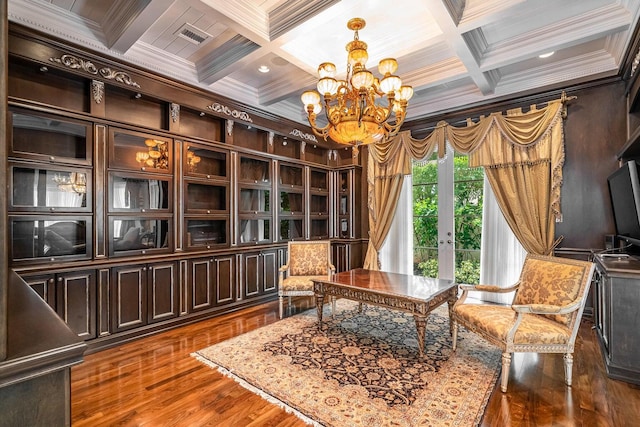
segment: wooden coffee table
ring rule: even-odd
[[[319,327],[322,323],[322,315],[325,296],[340,297],[364,303],[376,305],[413,314],[416,325],[419,350],[420,357],[424,352],[426,324],[428,315],[432,310],[447,301],[450,314],[457,297],[457,284],[451,280],[447,280],[361,269],[356,269],[334,274],[325,279],[313,279]],[[450,322],[450,331],[452,326]]]

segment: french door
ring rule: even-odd
[[[462,283],[478,283],[479,273],[480,247],[482,227],[483,173],[482,169],[468,168],[466,156],[454,153],[451,148],[447,147],[446,157],[439,159],[435,153],[428,159],[415,163],[413,171],[414,273],[429,276],[437,276],[444,279],[456,280]]]

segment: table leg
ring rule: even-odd
[[[318,326],[321,326],[322,319],[323,315],[324,295],[324,293],[316,293],[315,296],[316,304],[316,308],[318,320]]]
[[[419,356],[423,358],[424,352],[425,341],[426,325],[427,317],[415,314],[414,313],[414,317],[416,325],[418,342]]]
[[[452,293],[450,298],[447,300],[448,306],[449,319],[450,327],[450,335],[453,336],[453,331],[454,325],[452,320],[453,308],[454,305],[457,299],[457,293]]]

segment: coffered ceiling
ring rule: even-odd
[[[8,0],[10,20],[164,75],[301,123],[307,123],[299,97],[304,90],[315,87],[317,66],[322,62],[334,62],[342,75],[346,68],[345,44],[354,38],[346,24],[353,17],[365,18],[366,24],[359,37],[369,45],[369,68],[378,76],[376,64],[381,58],[396,57],[399,63],[397,74],[416,91],[409,105],[407,120],[419,119],[461,107],[569,85],[618,74],[640,12],[640,0],[365,0],[112,0]],[[546,59],[538,56],[550,52],[555,53]],[[269,73],[259,72],[261,66],[268,67]]]

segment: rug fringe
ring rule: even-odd
[[[308,425],[315,427],[322,427],[322,424],[315,421],[284,402],[256,387],[241,378],[225,368],[207,359],[196,352],[190,354],[193,357],[202,363],[216,369],[225,376],[232,379],[248,390],[258,395],[267,401],[278,406],[287,412],[296,416]]]

